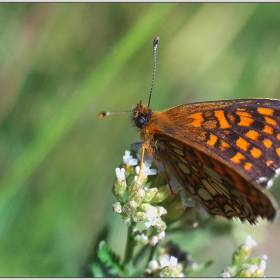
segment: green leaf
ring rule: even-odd
[[[107,276],[105,275],[103,270],[99,263],[93,262],[90,265],[90,270],[92,274],[93,277],[98,277],[102,278]]]
[[[122,275],[123,271],[123,268],[121,264],[120,263],[120,257],[110,250],[105,241],[101,241],[99,244],[99,247],[97,253],[98,257],[103,264],[109,269],[109,273],[111,274],[115,274]]]
[[[97,254],[97,253],[99,249],[99,244],[102,240],[106,240],[108,238],[109,232],[109,228],[105,225],[100,231],[97,237],[95,239],[94,237],[94,242],[91,250],[90,251],[88,258],[86,262],[82,267],[81,269],[82,273],[81,273],[80,277],[87,277],[85,278],[92,277],[107,277],[111,276],[109,275],[106,267],[101,263]]]

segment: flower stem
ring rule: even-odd
[[[158,242],[155,246],[151,246],[150,251],[149,257],[148,260],[146,267],[148,267],[149,263],[152,259],[155,259],[155,255],[157,247],[158,247]]]
[[[133,268],[133,256],[134,250],[136,243],[134,239],[133,230],[136,224],[135,222],[131,222],[131,223],[128,227],[127,235],[127,239],[125,253],[123,265],[124,269],[124,277],[131,277],[132,272]]]

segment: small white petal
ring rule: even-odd
[[[266,261],[268,258],[269,257],[265,254],[264,253],[261,257],[263,261],[264,259]]]
[[[131,153],[128,149],[127,151],[126,149],[125,154],[123,157],[123,160],[126,165],[132,157],[130,154]]]
[[[167,213],[166,209],[161,206],[160,205],[159,212],[159,217],[162,216],[162,215]]]
[[[147,175],[156,175],[157,174],[157,170],[155,169],[149,169],[148,173],[147,171],[146,174]]]
[[[160,259],[160,264],[162,267],[166,267],[170,265],[170,264],[169,260],[163,259],[161,261]]]
[[[250,265],[249,269],[250,273],[254,274],[253,273],[258,269],[258,266],[256,265]]]
[[[127,165],[128,165],[132,166],[137,164],[138,160],[133,158],[133,156],[132,156],[130,151],[128,149],[127,151],[126,149],[125,154],[123,157],[123,162]]]
[[[140,166],[136,166],[135,170],[136,174],[139,174],[140,168]]]
[[[144,161],[144,165],[146,168],[150,168],[152,164],[152,162],[149,158],[148,160]]]
[[[152,226],[152,223],[150,222],[145,222],[145,226],[148,228]]]
[[[144,162],[143,165],[142,171],[144,175],[153,175],[157,174],[157,170],[155,169],[150,169],[151,163],[151,162],[152,161],[148,160]]]
[[[252,238],[250,235],[248,235],[245,240],[245,244],[247,245],[251,248],[252,248],[257,245],[257,242],[253,239]]]
[[[172,256],[170,258],[170,266],[173,267],[171,266],[176,266],[177,265],[178,259],[176,257]]]
[[[131,160],[130,158],[128,165],[133,166],[137,164],[138,162],[138,160],[134,158],[132,158]]]
[[[165,258],[162,258],[160,261],[160,263],[162,267],[166,267],[168,266],[173,267],[177,265],[178,261],[178,259],[176,257],[172,256],[171,256],[169,260]]]
[[[144,162],[142,167],[141,174],[146,176],[151,175],[153,175],[157,174],[157,170],[156,169],[152,169],[148,168],[152,165],[151,164],[150,162]],[[140,166],[136,166],[135,171],[138,175],[140,171]]]
[[[153,207],[152,208],[146,211],[148,222],[145,223],[145,225],[148,229],[151,225],[152,226],[158,225],[156,224],[160,222],[158,221],[162,221],[157,217],[157,209]]]
[[[153,220],[157,218],[157,209],[153,207],[152,208],[146,211],[146,213],[148,216],[148,220]]]
[[[125,169],[123,168],[119,169],[121,168],[117,168],[115,169],[116,175],[116,177],[120,180],[124,180],[125,178]]]
[[[264,271],[266,267],[266,261],[265,260],[261,260],[260,266],[259,266],[261,271]]]

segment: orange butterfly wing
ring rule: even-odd
[[[268,99],[240,99],[238,100],[231,100],[186,104],[178,106],[159,112],[155,112],[139,103],[133,111],[132,118],[135,123],[140,129],[140,134],[144,147],[150,155],[163,162],[169,172],[173,174],[195,200],[201,203],[208,212],[214,215],[221,215],[229,218],[238,217],[242,220],[246,219],[252,224],[256,223],[256,216],[273,220],[276,215],[277,204],[265,188],[270,187],[275,177],[280,173],[280,101]]]

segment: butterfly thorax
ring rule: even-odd
[[[140,131],[140,135],[142,142],[143,147],[147,150],[149,156],[153,156],[155,147],[154,132],[150,127],[149,123],[154,113],[149,107],[142,104],[141,100],[135,107],[132,111],[131,119],[134,124],[138,127]]]

